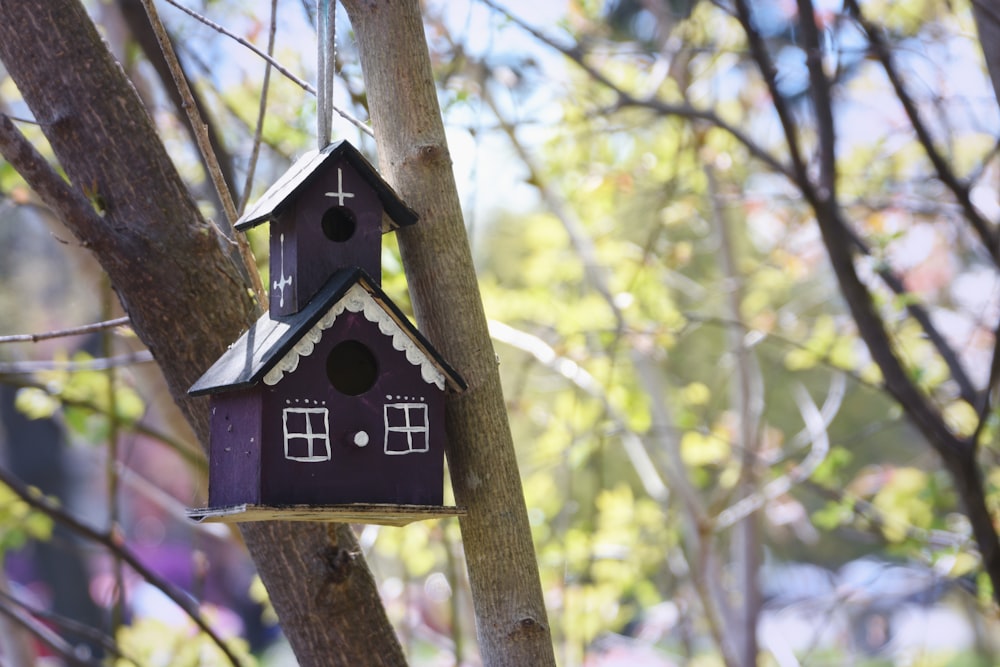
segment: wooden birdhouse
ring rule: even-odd
[[[304,156],[235,224],[240,231],[268,221],[270,225],[270,308],[189,388],[190,395],[210,395],[209,508],[190,512],[194,518],[233,521],[272,519],[331,520],[401,525],[417,519],[460,514],[458,507],[443,507],[444,393],[463,391],[465,384],[380,288],[381,234],[415,223],[417,218],[354,147],[343,141]]]

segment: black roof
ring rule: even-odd
[[[312,150],[301,157],[245,212],[235,224],[237,230],[244,231],[277,217],[298,191],[306,185],[321,171],[321,167],[329,161],[343,157],[357,170],[374,189],[387,215],[383,219],[383,233],[414,224],[419,216],[405,204],[371,164],[355,147],[345,140],[330,144],[322,150]]]
[[[359,284],[426,356],[430,363],[443,374],[447,388],[453,391],[463,391],[468,385],[441,357],[426,339],[365,271],[358,267],[336,272],[303,309],[294,314],[272,318],[268,312],[263,315],[187,390],[189,394],[195,396],[245,388],[257,384],[333,306],[341,300],[352,286]]]

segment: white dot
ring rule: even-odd
[[[354,443],[359,447],[365,447],[369,442],[369,438],[368,434],[364,431],[360,431],[354,435]]]

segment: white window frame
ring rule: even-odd
[[[429,434],[428,405],[422,402],[403,402],[401,403],[388,403],[384,405],[384,423],[385,427],[384,450],[385,455],[404,455],[416,453],[425,453],[429,452],[430,441]],[[406,433],[408,448],[405,450],[389,450],[389,443],[390,433]],[[405,416],[405,426],[389,426],[389,413],[390,409],[402,410]],[[423,426],[411,426],[411,410],[420,410],[423,414]],[[423,448],[414,447],[414,440],[412,436],[416,433],[424,433]]]
[[[329,431],[329,410],[325,407],[306,408],[302,407],[285,407],[282,414],[285,458],[294,461],[307,463],[329,461],[331,457],[331,451]],[[309,456],[295,456],[289,454],[289,444],[292,439],[306,439]],[[289,431],[288,418],[289,414],[305,414],[305,432]],[[314,433],[312,429],[312,420],[310,416],[314,414],[323,414],[323,433]],[[321,442],[321,453],[317,454],[316,441]]]

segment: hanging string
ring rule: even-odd
[[[317,67],[317,135],[318,147],[321,151],[330,143],[332,131],[333,89],[335,66],[335,42],[336,0],[317,0],[317,37],[318,41],[317,52],[318,56]]]

